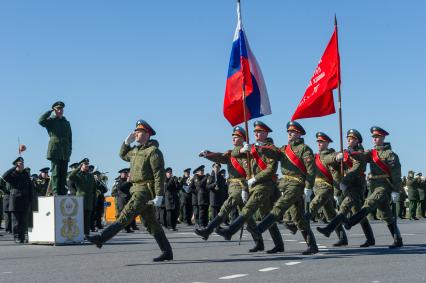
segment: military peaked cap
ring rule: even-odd
[[[17,165],[18,162],[24,162],[24,159],[21,157],[19,157],[15,159],[12,164],[15,165]]]
[[[197,172],[205,169],[205,165],[202,165],[193,170],[193,174],[195,174]]]
[[[71,164],[70,163],[69,168],[71,168],[73,169],[79,166],[79,163],[76,162]]]
[[[377,126],[372,126],[374,127],[371,127],[370,131],[372,135],[372,137],[379,136],[386,136],[390,134],[385,130]]]
[[[322,141],[332,143],[330,142],[334,142],[333,141],[329,136],[322,132],[318,132],[317,131],[316,136],[317,141]]]
[[[183,171],[184,172],[188,172],[188,174],[191,170],[191,168],[188,168]]]
[[[306,133],[306,131],[304,129],[298,122],[294,121],[291,121],[286,124],[287,132],[291,131],[295,131],[301,134],[301,135],[305,135]]]
[[[347,137],[351,137],[355,138],[360,142],[358,143],[362,143],[363,139],[362,138],[362,134],[361,136],[360,132],[355,129],[349,129],[347,132]]]
[[[246,132],[243,127],[239,126],[237,126],[233,128],[233,131],[232,136],[236,136],[241,137],[245,139],[246,137]]]
[[[166,174],[168,172],[172,172],[172,168],[171,167],[167,167],[165,170]]]
[[[146,131],[148,133],[152,136],[156,135],[156,133],[154,129],[145,121],[141,119],[136,122],[136,127],[135,131],[142,130]]]
[[[89,159],[87,158],[85,158],[79,162],[79,164],[86,163],[90,163]]]
[[[51,169],[48,167],[46,167],[39,170],[39,171],[43,173],[49,173],[47,172]]]
[[[254,131],[261,131],[272,132],[272,129],[269,127],[264,123],[260,121],[255,121],[254,124]]]
[[[52,106],[52,109],[63,108],[65,107],[65,103],[61,101],[59,101],[55,102]]]
[[[128,168],[124,168],[120,170],[119,169],[118,173],[127,173],[131,170]]]

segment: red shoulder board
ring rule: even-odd
[[[259,154],[256,149],[255,145],[252,145],[251,149],[251,153],[254,159],[261,170],[265,170],[267,167],[266,163],[265,163],[259,155]]]
[[[376,149],[372,149],[371,153],[373,161],[383,172],[390,176],[391,176],[391,172],[388,166],[382,161],[378,155],[378,153]]]
[[[306,175],[307,174],[307,170],[303,162],[292,150],[290,145],[287,145],[285,148],[285,154],[292,164],[298,168],[302,173]]]
[[[331,174],[324,164],[321,162],[320,158],[320,154],[316,154],[315,157],[315,163],[317,167],[323,176],[331,183],[333,183],[333,178]]]

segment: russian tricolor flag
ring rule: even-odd
[[[248,120],[271,114],[271,110],[266,87],[262,73],[255,57],[251,51],[242,26],[240,8],[240,4],[238,0],[237,5],[238,22],[234,37],[229,65],[224,101],[224,107],[223,109],[225,118],[234,126],[244,122],[244,108],[243,86],[245,90],[246,119]]]

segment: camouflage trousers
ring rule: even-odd
[[[224,218],[228,216],[234,208],[237,208],[240,213],[244,206],[241,194],[243,187],[241,186],[230,184],[229,189],[228,197],[223,204],[220,209],[218,215]],[[256,233],[252,233],[252,232],[256,226],[256,223],[253,217],[248,217],[250,218],[246,218],[247,229],[251,234],[254,240],[261,240],[263,236]]]
[[[324,214],[324,215],[328,221],[331,221],[337,214],[334,205],[333,201],[334,199],[333,195],[334,193],[333,189],[330,185],[330,187],[325,186],[323,187],[314,187],[314,192],[315,196],[312,200],[310,204],[310,212],[312,215],[316,215],[321,207]]]
[[[148,203],[152,198],[152,194],[149,190],[142,191],[133,191],[130,199],[121,212],[119,218],[118,216],[117,222],[121,224],[123,228],[124,227],[128,226],[134,219],[137,215],[140,215],[143,223],[147,230],[151,235],[156,235],[160,234],[163,230],[161,226],[157,221],[155,215],[155,209],[153,205]]]
[[[254,216],[254,215],[258,209],[262,217],[266,216],[271,210],[273,205],[273,201],[275,185],[272,181],[269,183],[262,183],[256,185],[250,189],[250,194],[249,199],[243,208],[241,214],[245,219],[247,221]]]
[[[51,159],[51,177],[50,184],[52,191],[54,195],[66,195],[67,193],[66,186],[65,188],[66,182],[68,165],[68,161],[55,159]]]
[[[381,184],[379,183],[374,186],[374,192],[369,196],[367,198],[364,203],[363,208],[367,208],[369,212],[374,211],[376,208],[381,215],[381,219],[389,225],[394,223],[394,219],[391,208],[391,189],[388,184],[383,183]]]
[[[306,231],[309,227],[309,223],[305,219],[303,215],[303,207],[304,205],[303,200],[304,184],[298,183],[288,183],[286,182],[282,189],[282,194],[273,207],[271,212],[277,219],[281,219],[285,213],[289,213],[292,220],[300,231]]]

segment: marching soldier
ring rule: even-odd
[[[339,187],[342,199],[339,208],[337,216],[324,228],[317,227],[318,231],[327,237],[329,237],[331,232],[336,229],[343,229],[341,225],[346,219],[349,212],[356,213],[361,209],[363,200],[363,195],[365,188],[365,175],[366,163],[359,156],[364,150],[362,146],[362,136],[356,129],[350,129],[347,133],[347,137],[348,149],[342,154],[340,153],[336,155],[336,160],[343,160],[345,171],[345,176],[341,179]],[[361,247],[366,247],[375,245],[375,240],[373,232],[367,218],[364,218],[360,223],[363,231],[366,237],[366,242],[359,246]]]
[[[89,236],[91,225],[91,220],[92,212],[94,208],[94,201],[96,197],[96,183],[93,174],[89,173],[89,162],[90,162],[88,158],[84,158],[79,164],[79,166],[73,170],[69,176],[69,181],[74,182],[77,190],[76,192],[76,196],[83,196],[84,218],[84,234]]]
[[[209,160],[218,163],[227,164],[229,176],[228,180],[228,197],[223,204],[217,216],[210,222],[206,228],[202,229],[195,229],[195,233],[200,236],[205,240],[207,240],[211,233],[218,228],[221,223],[225,221],[227,217],[235,208],[240,211],[241,211],[244,205],[242,197],[242,189],[248,190],[246,180],[248,168],[246,157],[233,157],[230,152],[222,153],[216,153],[205,150],[200,153],[200,157],[204,157]],[[253,232],[256,224],[253,217],[247,219],[247,229],[251,234],[256,245],[248,252],[256,252],[264,250],[264,243],[261,235]],[[241,148],[246,138],[246,132],[242,127],[238,126],[233,129],[232,138],[233,146]]]
[[[12,215],[12,229],[14,236],[15,243],[25,243],[25,237],[28,227],[28,215],[31,204],[34,189],[28,172],[24,170],[24,160],[22,157],[18,157],[13,163],[14,167],[5,172],[2,178],[4,181],[10,184],[10,191],[9,210]]]
[[[209,197],[209,193],[207,189],[207,180],[209,176],[204,174],[205,165],[201,165],[193,171],[194,176],[191,182],[190,186],[190,190],[193,194],[193,204],[194,204],[194,198],[196,195],[196,205],[193,205],[194,209],[195,220],[196,224],[200,227],[206,227],[208,223],[208,215]]]
[[[406,184],[408,193],[409,205],[409,210],[410,220],[419,220],[416,216],[417,205],[419,201],[419,196],[417,188],[419,185],[419,178],[415,178],[414,171],[410,170],[408,173],[406,180]]]
[[[39,123],[41,126],[46,128],[50,138],[47,153],[47,159],[51,161],[52,174],[51,177],[51,188],[54,195],[66,195],[67,193],[66,186],[67,168],[72,149],[72,137],[71,126],[67,119],[63,116],[65,104],[59,100],[52,105],[52,109],[43,114],[39,119]],[[51,117],[53,111],[55,115]]]
[[[306,134],[304,129],[298,122],[292,121],[287,123],[288,145],[284,146],[280,149],[265,152],[267,155],[281,163],[281,170],[283,177],[280,182],[280,186],[283,192],[281,196],[275,204],[270,213],[256,227],[257,232],[262,233],[269,227],[281,219],[286,211],[289,210],[293,221],[301,232],[308,246],[306,250],[301,253],[305,255],[318,253],[318,249],[315,237],[309,225],[309,222],[303,217],[303,195],[311,192],[314,184],[315,175],[314,158],[312,149],[304,143],[302,136]]]
[[[366,199],[361,210],[348,219],[344,228],[349,229],[365,218],[372,209],[378,208],[382,215],[382,220],[386,222],[394,241],[389,247],[390,249],[403,247],[403,241],[390,205],[391,201],[395,204],[399,199],[399,190],[401,186],[401,166],[398,155],[392,149],[390,143],[385,143],[385,137],[390,133],[379,127],[375,126],[370,129],[375,147],[371,150],[362,154],[365,160],[370,163],[371,181],[371,185],[374,190],[373,194]]]
[[[246,157],[248,151],[252,158],[250,164],[253,175],[247,182],[249,189],[242,189],[242,198],[245,205],[242,210],[240,215],[230,224],[228,228],[222,229],[218,229],[217,233],[222,236],[227,240],[230,240],[232,236],[243,227],[244,223],[249,221],[259,208],[262,217],[265,217],[272,207],[275,194],[277,189],[275,178],[278,164],[276,160],[267,157],[263,151],[266,148],[275,148],[272,144],[264,142],[272,130],[267,125],[260,121],[254,122],[254,132],[256,143],[252,145],[246,144],[243,146],[238,146],[233,149],[231,156],[238,158],[242,158]],[[267,252],[271,253],[284,252],[284,245],[281,234],[275,222],[270,224],[269,231],[273,240],[275,247]]]
[[[329,147],[329,143],[333,142],[329,136],[322,132],[318,132],[316,135],[318,145],[319,153],[315,155],[316,176],[314,186],[314,197],[310,203],[310,212],[306,213],[305,216],[309,222],[311,215],[316,215],[321,207],[328,222],[331,221],[336,215],[333,200],[334,189],[340,181],[341,177],[339,167],[340,163],[336,160],[336,154],[335,150]],[[344,246],[348,244],[346,233],[341,225],[337,225],[334,230],[335,230],[339,240],[337,243],[333,244],[333,246]],[[305,190],[305,197],[309,198],[312,194],[312,190]]]
[[[193,214],[192,197],[192,193],[189,192],[189,185],[191,180],[190,175],[191,168],[188,168],[184,170],[184,176],[179,179],[180,193],[180,204],[181,218],[181,222],[185,222],[188,226],[193,225],[191,219]]]
[[[156,140],[151,139],[156,133],[148,123],[143,120],[139,120],[136,124],[136,129],[125,140],[120,149],[120,157],[131,164],[130,170],[131,194],[131,199],[126,205],[116,222],[112,223],[98,235],[86,237],[100,249],[104,243],[113,237],[124,227],[130,224],[136,215],[140,214],[148,232],[153,235],[162,252],[163,253],[153,261],[158,261],[173,260],[172,248],[161,226],[155,219],[155,213],[154,206],[160,206],[164,197],[164,180],[165,176],[164,165],[164,161],[162,153],[158,148],[159,144]],[[136,141],[139,145],[131,147],[130,144]]]

